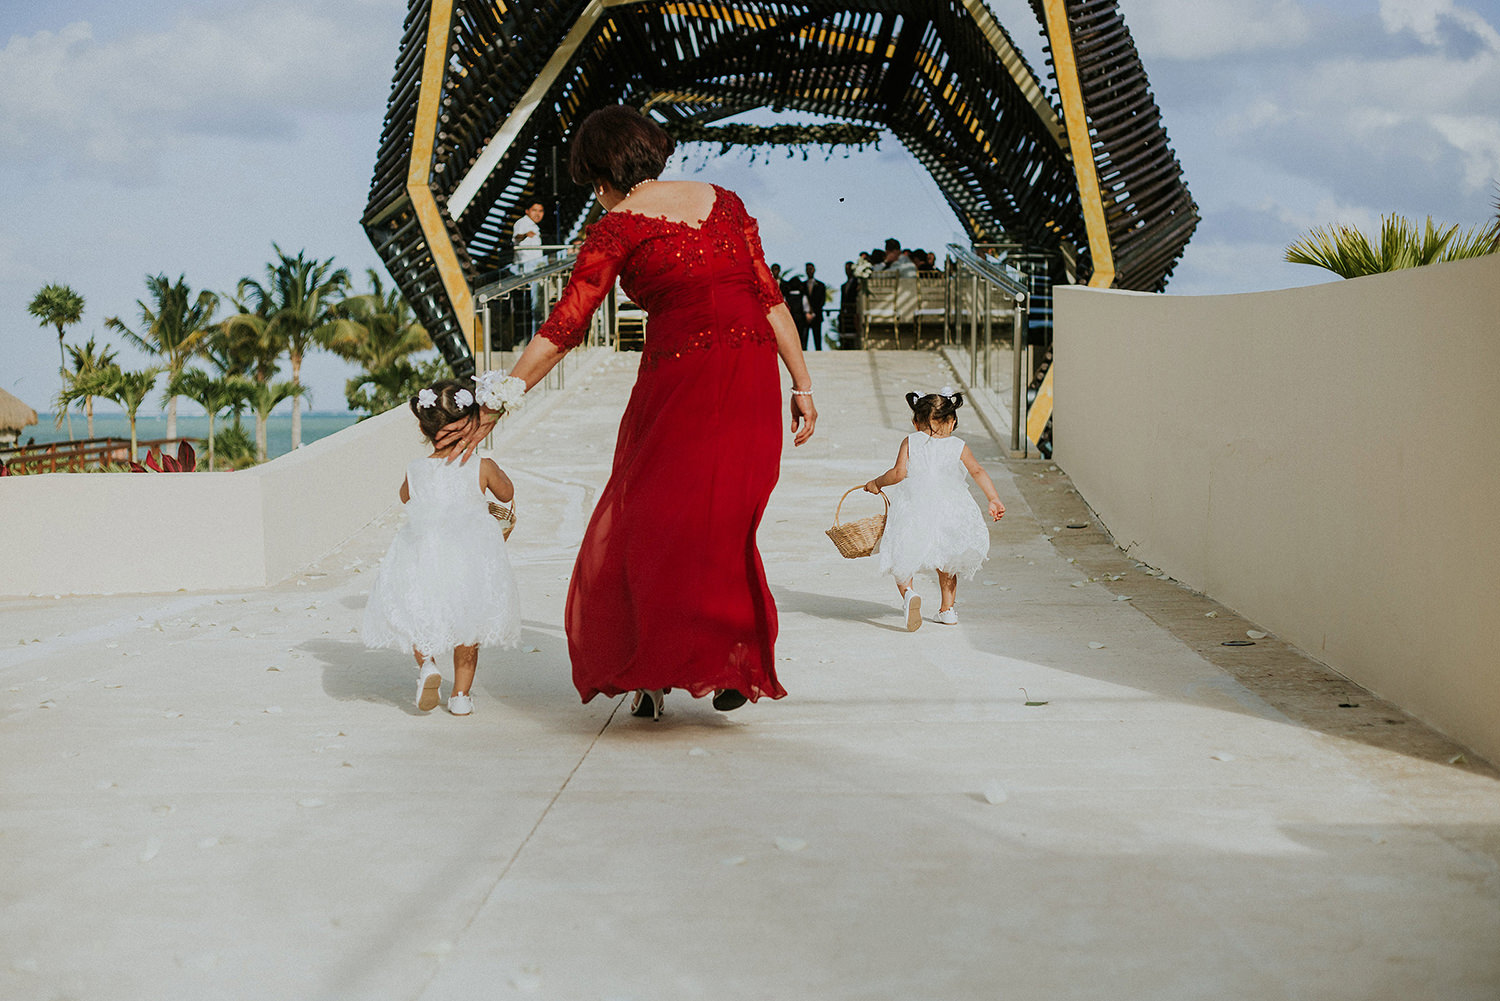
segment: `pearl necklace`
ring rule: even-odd
[[[626,197],[633,195],[633,193],[641,187],[656,180],[656,178],[646,178],[630,188],[627,192]]]

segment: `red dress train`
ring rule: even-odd
[[[737,689],[752,700],[786,695],[773,669],[777,616],[756,543],[756,531],[778,475],[781,446],[781,397],[775,336],[766,313],[783,299],[764,262],[756,224],[734,193],[716,186],[714,206],[700,227],[624,211],[610,212],[590,227],[566,291],[538,334],[568,349],[580,343],[592,314],[619,278],[626,293],[649,314],[638,378],[621,421],[611,475],[594,508],[571,578],[565,618],[574,682],[584,702],[637,689],[675,688],[699,697],[718,689]]]

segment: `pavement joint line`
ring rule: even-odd
[[[463,924],[462,934],[468,933],[477,917],[486,911],[495,892],[511,870],[576,774],[614,720],[624,700],[620,698],[615,704],[586,748],[541,812],[532,826],[505,864],[484,897]],[[437,964],[417,997],[423,996],[441,971],[441,964]]]

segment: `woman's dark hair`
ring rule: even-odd
[[[582,120],[572,140],[569,161],[570,176],[577,185],[592,186],[605,181],[624,195],[638,183],[659,177],[675,147],[675,142],[659,125],[630,106],[616,105],[596,110]]]
[[[921,429],[928,429],[935,422],[942,422],[952,419],[957,427],[957,410],[963,406],[963,393],[955,393],[949,396],[932,393],[923,395],[915,392],[906,393],[906,400],[914,415],[914,420]]]
[[[455,380],[445,380],[428,387],[435,396],[435,400],[427,406],[421,406],[422,394],[410,399],[409,407],[417,419],[421,432],[430,442],[448,424],[467,419],[472,422],[479,417],[479,409],[472,398],[473,388]],[[460,391],[468,391],[467,404],[463,405],[456,397]]]

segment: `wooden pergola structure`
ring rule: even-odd
[[[1161,290],[1199,219],[1116,0],[1031,0],[1049,44],[1055,89],[1043,83],[981,0],[868,0],[850,3],[749,0],[411,0],[363,226],[390,272],[457,374],[473,372],[477,343],[473,290],[510,258],[510,225],[533,200],[555,206],[563,235],[576,231],[592,205],[586,190],[558,182],[558,160],[577,121],[597,107],[626,102],[653,114],[665,126],[710,123],[767,105],[887,128],[927,168],[974,242],[1008,243],[1059,262],[1052,272],[1103,287]]]

